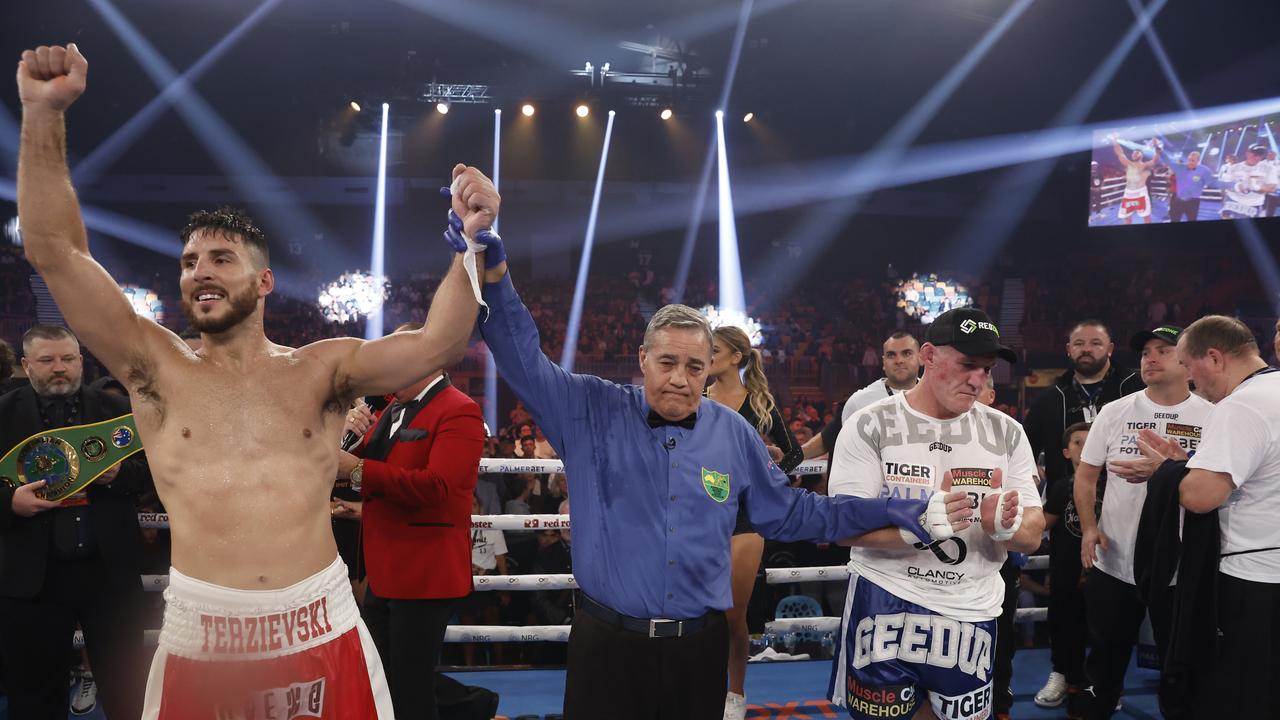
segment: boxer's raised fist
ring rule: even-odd
[[[17,69],[17,80],[21,102],[26,109],[46,109],[62,113],[85,91],[88,63],[73,42],[67,46],[41,46],[23,53]]]

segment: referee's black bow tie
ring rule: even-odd
[[[648,425],[652,428],[656,428],[668,425],[673,425],[682,427],[686,429],[693,429],[697,420],[696,412],[691,414],[680,420],[668,420],[659,415],[654,410],[650,410],[647,417]]]

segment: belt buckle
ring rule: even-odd
[[[652,639],[661,637],[657,633],[657,629],[661,626],[673,623],[676,625],[676,633],[674,637],[681,637],[683,634],[683,621],[679,621],[664,619],[650,619],[648,637]]]

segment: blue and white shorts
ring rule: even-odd
[[[902,599],[866,579],[853,574],[837,645],[828,695],[833,704],[847,709],[852,719],[910,718],[928,697],[936,717],[947,720],[979,720],[992,717],[992,674],[996,629],[995,619],[981,622],[957,621]]]

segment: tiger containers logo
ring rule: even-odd
[[[990,488],[995,470],[988,468],[952,468],[951,475],[953,488],[966,487],[981,487]]]

